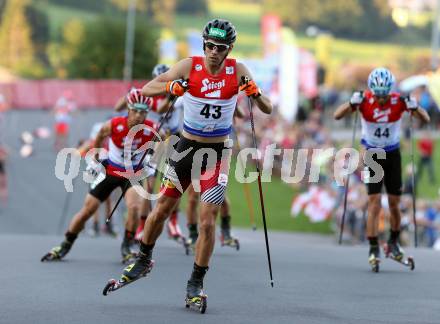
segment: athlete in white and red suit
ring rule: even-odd
[[[378,220],[381,204],[382,188],[384,184],[387,193],[390,212],[390,235],[387,246],[391,246],[391,252],[395,258],[399,260],[403,259],[403,253],[398,243],[400,228],[401,216],[399,207],[402,185],[400,143],[401,121],[403,113],[407,111],[424,122],[429,122],[429,116],[423,109],[419,107],[414,99],[407,97],[403,97],[398,93],[391,91],[395,81],[394,77],[388,69],[382,68],[377,68],[370,73],[368,84],[369,90],[364,92],[355,92],[348,103],[343,104],[337,108],[334,114],[334,119],[339,119],[359,109],[361,115],[362,131],[362,137],[361,142],[366,149],[364,160],[369,174],[367,183],[368,197],[368,207],[367,234],[370,244],[369,263],[374,266],[378,264],[380,252],[378,238]],[[384,159],[379,159],[376,153],[372,153],[379,148],[385,151],[386,155]],[[371,160],[384,171],[381,177],[377,169],[373,171]]]
[[[95,161],[90,162],[88,168],[96,177],[81,209],[75,214],[68,227],[65,241],[58,247],[52,250],[52,259],[59,259],[65,256],[70,249],[78,235],[87,221],[98,208],[101,203],[106,200],[112,191],[119,187],[123,190],[127,188],[124,197],[127,208],[127,218],[125,236],[121,246],[121,253],[124,254],[131,251],[131,247],[134,246],[134,232],[136,228],[139,207],[141,198],[135,188],[141,185],[131,183],[129,179],[140,163],[143,152],[135,152],[154,138],[156,124],[146,119],[149,108],[149,98],[142,95],[139,89],[133,89],[127,96],[128,116],[115,117],[104,123],[95,139],[95,148],[102,148],[105,137],[109,137],[109,147],[108,158],[105,168],[106,173],[102,172],[103,166]],[[141,128],[135,132],[134,126]],[[95,158],[99,159],[96,153]],[[125,145],[127,148],[124,153]]]
[[[228,164],[220,161],[228,159],[230,152],[227,145],[232,126],[238,91],[243,90],[263,113],[270,114],[272,110],[270,100],[262,94],[245,65],[227,57],[232,50],[236,39],[235,27],[227,20],[215,19],[207,23],[203,31],[203,41],[204,57],[192,57],[181,60],[167,71],[145,85],[142,90],[143,94],[149,97],[168,94],[175,96],[183,96],[184,114],[184,121],[182,134],[176,148],[177,153],[188,152],[183,158],[178,160],[171,156],[169,167],[163,186],[164,195],[160,198],[152,211],[147,218],[138,258],[135,264],[124,272],[124,277],[131,280],[140,276],[151,267],[152,250],[157,239],[162,231],[163,225],[181,196],[192,180],[200,178],[200,163],[202,175],[210,179],[200,179],[201,196],[200,211],[200,231],[196,246],[194,268],[187,286],[187,298],[201,297],[203,281],[215,243],[215,220],[224,198],[228,180]],[[217,158],[207,160],[199,149],[217,153]],[[228,153],[223,155],[223,150]]]

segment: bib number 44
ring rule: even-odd
[[[383,137],[388,138],[390,136],[389,132],[389,128],[385,128],[382,132],[382,129],[381,128],[377,128],[375,132],[374,131],[374,136],[378,137],[379,138]]]
[[[211,117],[214,119],[219,119],[221,116],[221,106],[212,106],[208,104],[206,104],[201,111],[200,114],[201,115],[208,119]]]

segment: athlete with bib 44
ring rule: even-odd
[[[367,182],[368,196],[367,236],[370,244],[369,257],[369,262],[375,272],[379,271],[380,253],[378,234],[379,213],[381,208],[381,195],[383,183],[387,192],[390,212],[390,233],[385,254],[400,262],[404,261],[404,254],[399,244],[401,216],[399,206],[402,187],[400,142],[401,120],[403,114],[406,110],[424,122],[429,122],[429,117],[425,111],[419,107],[415,99],[408,97],[402,97],[398,92],[391,92],[395,82],[395,78],[387,68],[377,68],[370,73],[368,80],[368,91],[363,92],[354,92],[349,102],[342,105],[334,112],[334,119],[340,119],[357,110],[361,113],[362,133],[362,138],[361,142],[367,151],[381,149],[385,151],[386,155],[384,159],[380,159],[373,153],[373,160],[383,168],[383,177],[376,183]],[[376,173],[369,167],[369,177],[373,178]]]
[[[184,120],[183,131],[174,153],[181,153],[182,159],[170,157],[169,170],[162,185],[163,195],[147,218],[139,253],[136,262],[125,269],[119,281],[110,281],[104,290],[104,295],[148,274],[153,265],[152,256],[153,248],[162,231],[164,223],[185,190],[196,177],[192,169],[197,163],[200,182],[200,222],[199,235],[196,246],[194,267],[186,288],[186,307],[195,307],[203,313],[206,309],[206,296],[203,292],[203,282],[215,244],[215,220],[225,196],[228,178],[228,168],[223,168],[226,163],[221,162],[228,158],[223,152],[230,152],[228,146],[238,94],[241,89],[263,113],[269,114],[273,111],[270,100],[262,94],[245,66],[228,57],[233,48],[236,37],[235,27],[227,20],[215,19],[206,24],[203,31],[203,42],[204,56],[187,58],[180,61],[168,71],[162,74],[144,86],[143,94],[150,97],[168,94],[175,96],[183,96]],[[217,157],[213,160],[200,152],[213,151]],[[209,178],[203,176],[211,174]]]

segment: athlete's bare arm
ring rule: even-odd
[[[115,105],[114,110],[115,108],[115,111],[119,112],[123,110],[127,109],[126,98],[125,96],[124,96],[120,98]]]
[[[244,114],[239,106],[240,105],[237,105],[235,110],[234,113],[234,117],[241,119],[243,119],[245,115]]]
[[[192,58],[187,58],[180,61],[173,66],[166,72],[161,74],[143,86],[142,91],[142,95],[150,97],[157,96],[166,94],[166,85],[168,81],[183,79],[185,80],[188,79],[192,65]]]
[[[334,119],[338,120],[341,119],[347,115],[351,114],[352,112],[352,108],[348,101],[345,103],[341,104],[335,111],[333,117],[334,115]]]
[[[413,115],[420,119],[422,121],[429,124],[430,118],[428,114],[424,109],[419,106],[415,111],[414,109]]]
[[[160,114],[165,113],[170,108],[172,100],[171,100],[169,96],[168,96],[162,101],[158,107],[156,112]]]
[[[95,140],[94,147],[97,148],[102,148],[102,146],[103,142],[106,137],[111,135],[111,121],[106,121],[98,133]]]
[[[262,112],[267,114],[271,114],[273,108],[269,98],[263,94],[262,95],[255,99],[254,98],[250,99],[252,100],[256,103],[258,107]],[[252,80],[252,77],[250,72],[244,64],[240,63],[237,62],[237,75],[238,81],[241,86],[242,82],[242,77],[247,77]]]

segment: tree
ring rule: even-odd
[[[26,15],[26,8],[29,4],[29,0],[16,0],[12,1],[7,0],[2,21],[0,28],[0,51],[3,55],[0,55],[0,64],[5,66],[22,75],[38,77],[43,73],[41,64],[38,63],[35,58],[35,47],[32,40],[32,30],[28,22]]]
[[[2,20],[2,19],[5,7],[6,7],[6,0],[0,0],[0,25]]]
[[[207,15],[208,11],[208,7],[207,0],[194,0],[190,1],[186,0],[177,0],[176,6],[176,10],[178,13],[193,14],[203,15]]]
[[[397,27],[391,19],[388,2],[376,0],[334,0],[330,1],[318,0],[310,0],[306,1],[296,0],[285,1],[281,0],[263,0],[263,8],[264,12],[278,14],[285,23],[297,30],[304,30],[310,25],[315,25],[325,30],[332,32],[335,36],[351,38],[364,39],[384,40],[397,31]]]
[[[174,23],[175,18],[176,0],[152,0],[148,3],[150,3],[150,11],[154,20],[159,26],[163,27],[172,28]]]
[[[67,78],[67,65],[78,53],[78,49],[84,36],[85,31],[83,23],[78,19],[72,19],[65,23],[62,34],[62,43],[51,43],[48,47],[48,51],[47,49],[50,64],[54,70],[56,77],[63,78]]]
[[[136,10],[141,13],[146,15],[154,20],[155,24],[156,24],[162,27],[166,27],[170,28],[173,27],[174,20],[176,7],[176,0],[136,0]],[[127,11],[130,5],[131,0],[107,0],[113,5],[119,9],[125,11]]]
[[[85,78],[89,79],[98,78],[114,78],[118,79],[122,78],[124,61],[125,35],[126,26],[124,20],[117,20],[104,18],[100,18],[95,21],[87,23],[84,27],[84,31],[83,35],[75,49],[72,53],[72,57],[67,65],[68,76],[74,78]],[[144,23],[137,23],[135,31],[135,46],[134,51],[133,74],[133,78],[145,78],[150,76],[151,71],[157,61],[157,55],[156,48],[157,36],[154,30],[148,25]]]
[[[25,12],[26,17],[31,29],[31,39],[34,45],[36,58],[47,66],[49,64],[46,53],[46,48],[49,41],[49,24],[47,14],[34,6],[35,5],[30,5],[26,7]]]

